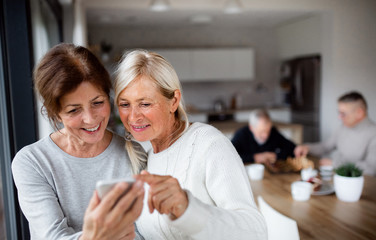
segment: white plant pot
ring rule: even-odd
[[[362,193],[364,182],[364,178],[363,176],[357,177],[346,177],[335,174],[334,177],[334,187],[337,198],[342,201],[349,202],[355,202],[359,200]]]

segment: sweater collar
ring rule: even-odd
[[[368,116],[366,117],[360,122],[352,128],[352,129],[356,130],[364,128],[369,126],[371,123],[370,119],[368,117]]]

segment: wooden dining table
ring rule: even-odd
[[[334,193],[320,196],[312,195],[308,201],[299,202],[293,199],[291,193],[291,184],[295,181],[301,180],[300,174],[296,173],[283,173],[274,174],[265,170],[264,178],[258,181],[250,180],[252,189],[255,199],[260,196],[273,208],[282,214],[296,221],[298,226],[300,239],[318,239],[322,240],[331,239],[342,239],[367,240],[376,239],[376,177],[365,176],[364,187],[360,200],[356,202],[344,202],[339,200]]]

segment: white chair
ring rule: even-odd
[[[268,240],[298,240],[300,239],[297,225],[296,221],[283,215],[277,211],[267,204],[261,196],[258,196],[258,204],[259,208],[265,219],[267,225],[268,231]]]

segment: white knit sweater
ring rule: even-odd
[[[142,214],[137,222],[138,229],[145,239],[263,239],[267,239],[266,225],[263,217],[256,207],[249,182],[242,161],[230,141],[214,127],[200,123],[194,123],[189,128],[176,142],[167,149],[154,155],[153,150],[149,151],[148,168],[149,173],[161,175],[170,175],[177,178],[182,188],[188,192],[189,205],[184,214],[172,222],[166,215],[162,215],[155,211],[150,215],[146,202]]]

